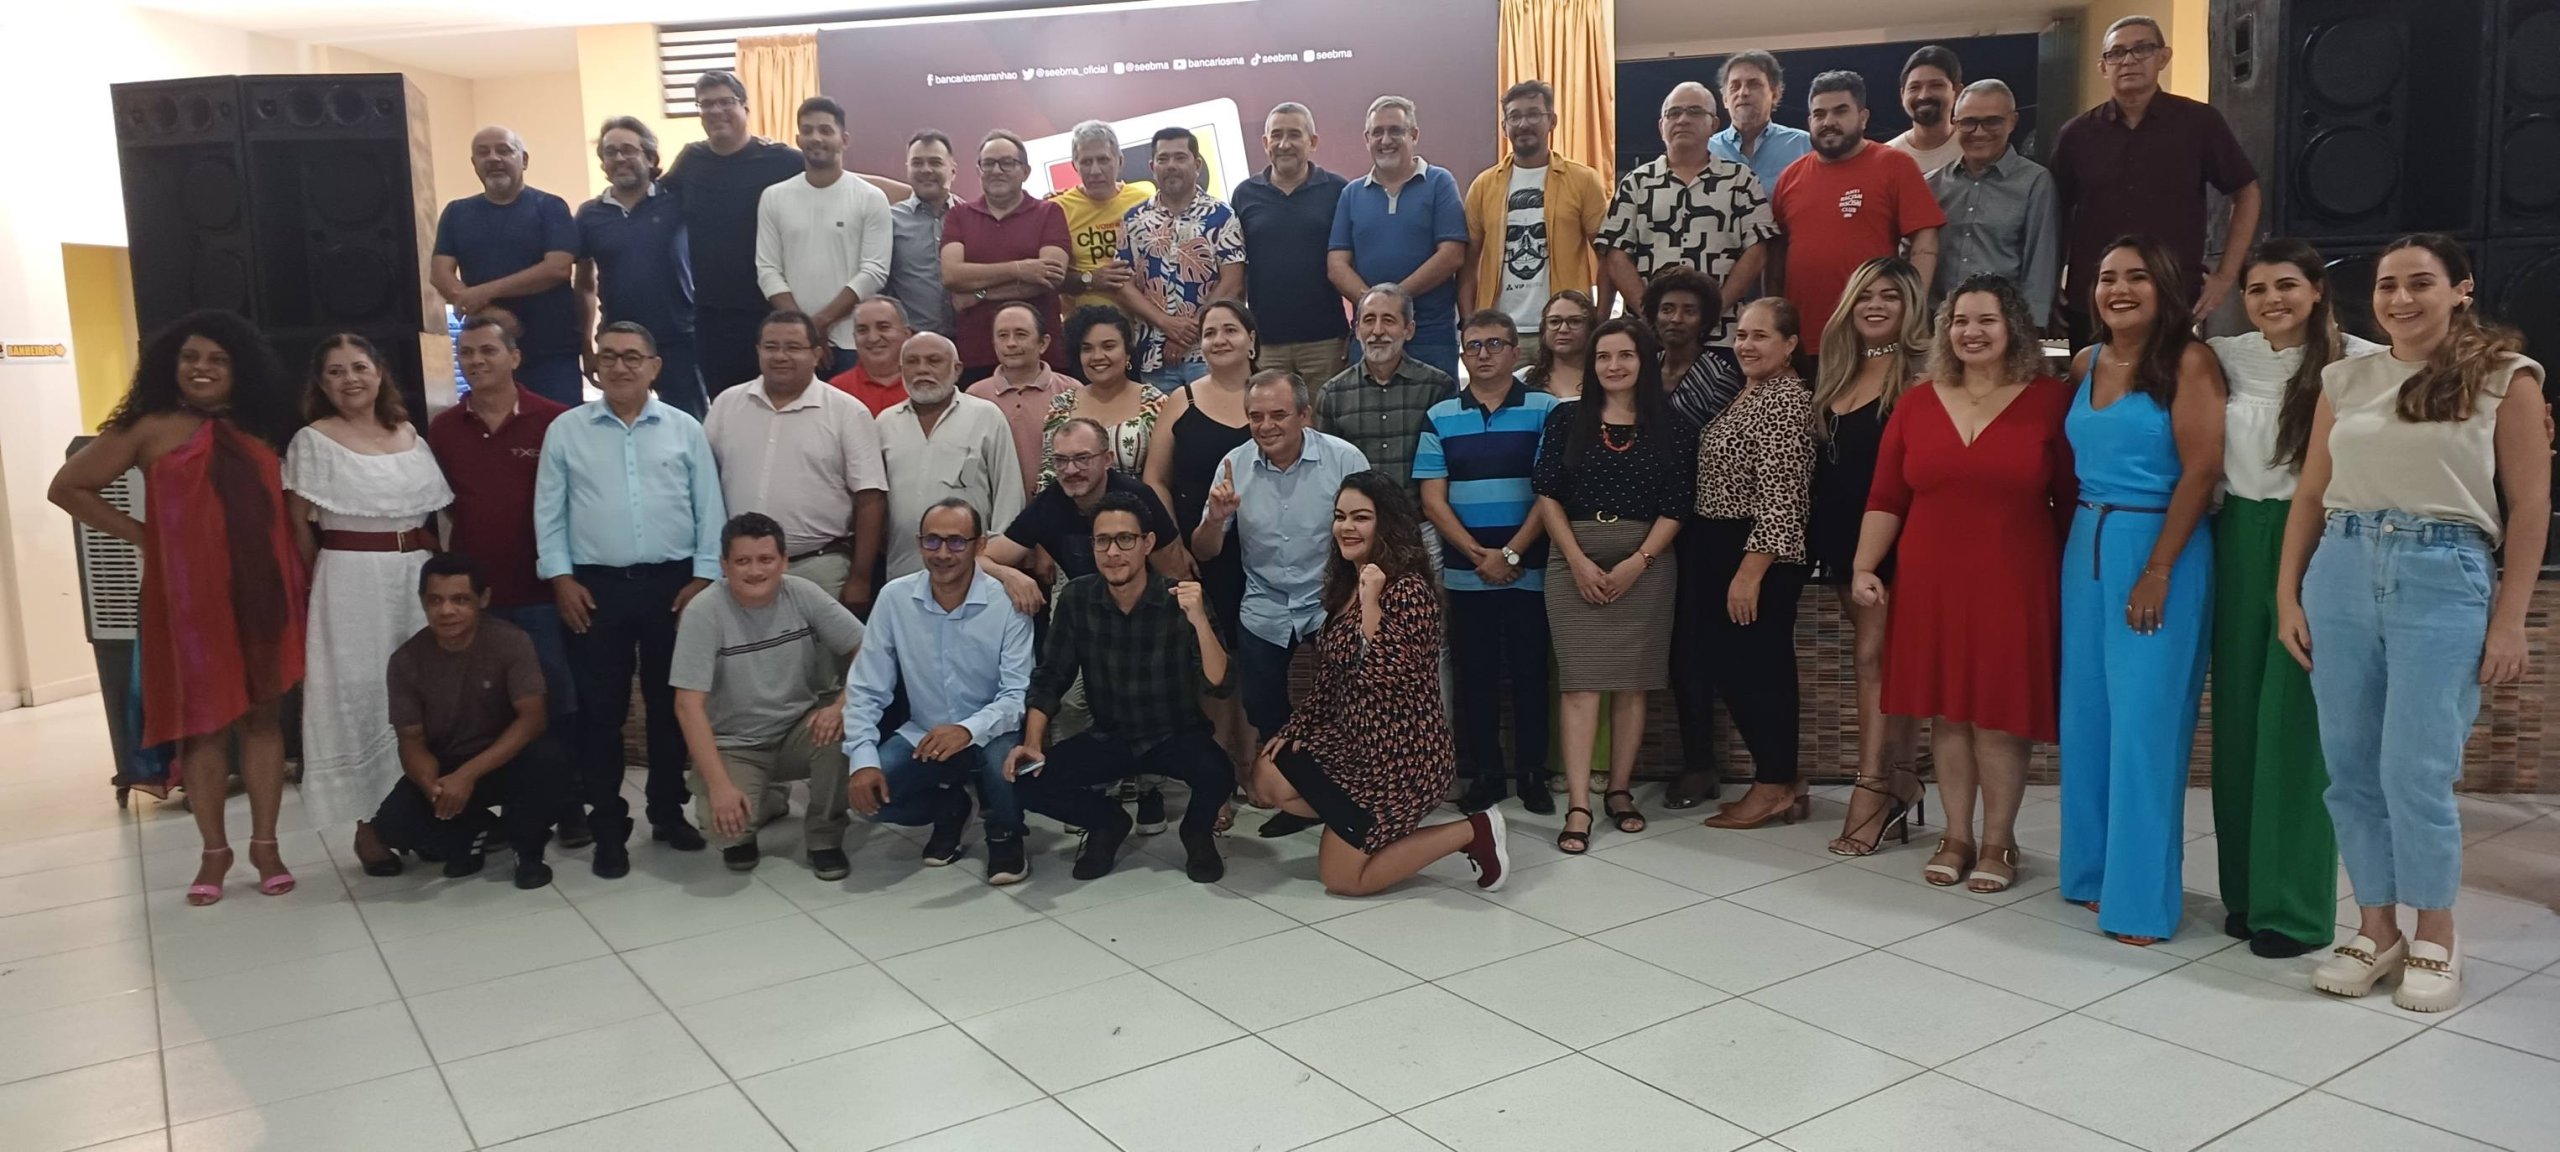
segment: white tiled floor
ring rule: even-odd
[[[1821,852],[1838,821],[1837,790],[1824,790],[1813,826],[1719,833],[1661,811],[1642,837],[1603,832],[1585,860],[1552,851],[1553,818],[1515,821],[1518,871],[1508,891],[1479,898],[1456,863],[1367,902],[1327,897],[1313,880],[1312,839],[1231,838],[1225,884],[1189,885],[1170,836],[1143,841],[1106,882],[1072,882],[1067,837],[1036,831],[1034,880],[1008,891],[982,885],[979,862],[926,871],[908,836],[857,828],[852,879],[823,885],[799,863],[790,822],[768,830],[764,868],[734,877],[713,856],[637,847],[632,877],[598,882],[583,852],[558,853],[554,888],[516,892],[503,855],[478,879],[366,878],[351,864],[345,829],[311,829],[289,797],[282,837],[301,889],[262,899],[241,867],[220,906],[183,906],[196,840],[184,811],[143,798],[120,814],[102,783],[103,731],[93,699],[0,715],[0,1147],[10,1152],[274,1149],[356,1152],[901,1149],[905,1152],[1446,1152],[2211,1149],[2560,1149],[2560,812],[2526,799],[2465,798],[2470,873],[2461,911],[2472,996],[2463,1012],[2432,1017],[2310,993],[2306,960],[2262,961],[2220,935],[2205,798],[2188,804],[2189,924],[2171,945],[2141,951],[2110,942],[2053,893],[2054,790],[2036,789],[2020,826],[2032,854],[2019,892],[1988,899],[1926,887],[1916,875],[1929,841],[1851,862]]]

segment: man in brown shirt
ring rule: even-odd
[[[2220,113],[2209,105],[2166,92],[2159,85],[2173,55],[2156,20],[2138,15],[2117,20],[2105,37],[2100,63],[2111,84],[2111,100],[2073,118],[2058,131],[2051,166],[2062,220],[2066,266],[2061,303],[2075,345],[2088,342],[2090,297],[2101,252],[2118,236],[2137,233],[2157,239],[2179,260],[2200,317],[2211,313],[2231,291],[2256,232],[2260,211],[2258,175]],[[2231,198],[2224,250],[2214,267],[2205,264],[2208,186]]]
[[[567,755],[546,735],[545,681],[531,641],[522,629],[484,614],[490,592],[478,563],[458,552],[431,557],[420,573],[420,593],[429,626],[394,650],[387,670],[389,717],[397,733],[404,776],[384,799],[372,821],[358,825],[358,851],[367,875],[398,875],[401,850],[443,860],[446,877],[470,877],[484,866],[480,837],[502,826],[491,807],[504,807],[503,833],[517,855],[514,883],[520,889],[541,888],[553,878],[541,855],[552,821],[568,808],[570,782]]]

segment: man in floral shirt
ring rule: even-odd
[[[1150,161],[1157,195],[1131,209],[1121,225],[1120,258],[1138,273],[1120,292],[1121,303],[1143,327],[1136,364],[1159,386],[1196,380],[1208,371],[1199,350],[1199,312],[1209,301],[1242,295],[1245,254],[1242,230],[1231,207],[1201,189],[1199,148],[1193,132],[1172,126],[1155,133]]]

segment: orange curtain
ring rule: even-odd
[[[786,142],[795,139],[797,107],[805,99],[819,94],[816,35],[811,31],[768,36],[742,37],[737,42],[737,72],[749,92],[749,133],[755,136]]]
[[[1523,79],[1543,79],[1557,90],[1558,123],[1553,140],[1554,151],[1596,168],[1606,180],[1615,180],[1615,106],[1614,5],[1612,0],[1501,0],[1497,77],[1502,90]]]

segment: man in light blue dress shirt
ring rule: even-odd
[[[654,839],[681,851],[699,851],[706,841],[687,820],[686,756],[669,679],[678,619],[687,602],[720,575],[720,531],[726,517],[713,455],[697,420],[650,395],[661,362],[649,330],[627,321],[604,325],[597,338],[598,385],[605,396],[561,415],[549,426],[542,448],[534,495],[537,575],[551,583],[567,636],[572,679],[583,701],[576,733],[576,757],[595,844],[593,871],[607,880],[627,874],[631,814],[621,792],[624,770],[622,734],[636,671],[644,700],[648,771],[645,796]]]
[[[927,867],[942,867],[959,859],[971,804],[965,784],[975,780],[985,811],[989,883],[1010,884],[1027,877],[1022,815],[1005,765],[1020,738],[1034,656],[1034,622],[1014,607],[1000,583],[977,567],[985,539],[984,523],[971,502],[954,496],[934,504],[921,516],[916,538],[924,569],[889,581],[880,591],[845,692],[844,734],[851,771],[848,804],[870,821],[933,828],[922,856]],[[908,719],[884,738],[881,721],[903,686]]]
[[[1797,159],[1813,151],[1809,132],[1773,122],[1771,116],[1783,99],[1783,69],[1767,51],[1747,50],[1728,57],[1720,66],[1718,81],[1726,107],[1729,126],[1709,137],[1708,148],[1713,156],[1749,166],[1757,177],[1764,195],[1774,195],[1779,175]]]

